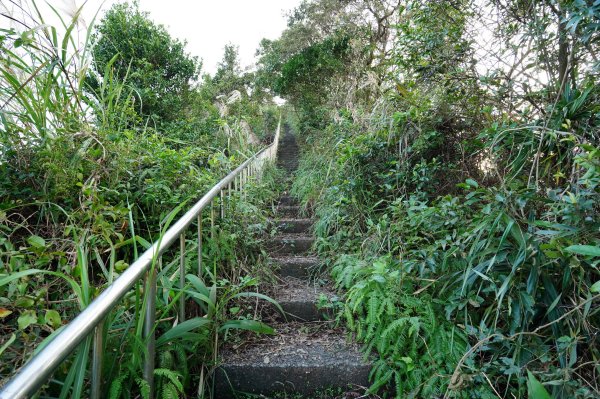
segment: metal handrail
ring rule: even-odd
[[[280,118],[273,143],[260,151],[243,163],[214,186],[165,232],[163,236],[149,248],[79,314],[70,322],[38,353],[23,366],[13,378],[0,389],[0,399],[25,398],[35,393],[49,378],[58,367],[83,341],[95,331],[94,353],[92,361],[92,370],[91,397],[99,398],[101,378],[100,374],[102,358],[102,323],[105,317],[135,284],[143,278],[150,282],[150,291],[156,293],[156,273],[153,264],[179,237],[181,254],[180,269],[180,290],[184,285],[185,272],[184,265],[185,239],[184,235],[187,228],[197,219],[198,223],[198,267],[200,272],[202,260],[201,254],[202,248],[201,213],[208,205],[212,209],[213,200],[219,195],[221,200],[221,216],[224,217],[225,209],[223,205],[226,189],[230,198],[232,188],[241,192],[250,178],[256,174],[260,179],[265,162],[276,158],[281,126]],[[147,354],[144,366],[144,376],[150,387],[152,396],[154,385],[153,381],[155,346],[154,328],[155,306],[154,296],[150,295],[146,305],[144,332],[147,342]],[[180,298],[179,322],[185,320],[183,294]]]

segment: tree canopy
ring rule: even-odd
[[[182,109],[190,90],[191,84],[197,79],[200,69],[200,64],[197,57],[192,57],[185,52],[185,43],[172,38],[163,26],[156,24],[148,18],[148,13],[141,11],[137,3],[132,4],[124,3],[115,5],[109,9],[95,29],[93,53],[97,72],[101,75],[105,73],[106,66],[110,64],[117,77],[128,84],[133,90],[139,102],[135,107],[142,116],[154,118],[156,122],[171,121],[181,118],[182,114],[173,112],[173,110]]]

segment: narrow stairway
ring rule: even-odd
[[[215,392],[215,398],[244,398],[243,392],[270,398],[304,397],[318,399],[333,398],[335,389],[344,391],[352,386],[367,387],[370,365],[364,362],[357,345],[347,342],[343,330],[334,328],[333,322],[327,320],[327,314],[315,305],[323,295],[329,298],[334,295],[332,290],[315,283],[309,277],[318,260],[310,251],[314,240],[311,234],[312,219],[300,215],[297,200],[286,194],[280,198],[277,210],[277,236],[270,240],[267,247],[274,266],[278,271],[279,283],[274,289],[274,296],[286,313],[286,318],[281,316],[273,326],[278,333],[273,336],[261,336],[236,349],[230,348],[223,352],[223,363],[218,371]],[[291,184],[291,180],[298,165],[298,147],[295,137],[286,124],[278,156],[278,166],[287,172],[287,184]]]

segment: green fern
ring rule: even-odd
[[[140,393],[143,399],[150,399],[150,386],[146,380],[137,377],[136,382],[140,390]]]
[[[118,399],[121,395],[123,388],[123,382],[127,377],[128,379],[129,374],[128,372],[124,372],[117,378],[112,381],[111,384],[109,392],[109,399]]]
[[[168,383],[163,386],[162,392],[161,399],[176,399],[180,398],[180,391],[178,391],[177,387],[171,383]]]
[[[182,375],[172,370],[162,368],[158,368],[153,371],[156,376],[164,378],[167,381],[163,385],[163,391],[165,386],[170,385],[176,387],[178,392],[183,392],[183,385],[180,379]]]
[[[451,372],[466,348],[466,340],[463,336],[450,334],[449,323],[437,317],[430,297],[426,295],[419,296],[409,295],[410,286],[402,282],[400,275],[395,269],[396,265],[388,258],[382,258],[375,261],[372,266],[353,267],[347,263],[351,260],[347,257],[343,258],[344,266],[336,269],[339,274],[333,274],[339,285],[343,286],[350,280],[345,303],[344,316],[350,329],[355,333],[357,339],[364,344],[363,350],[367,353],[377,352],[378,356],[370,375],[372,383],[369,392],[375,393],[384,388],[394,387],[397,398],[412,397],[430,397],[444,392],[448,385]]]

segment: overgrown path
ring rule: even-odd
[[[280,315],[274,326],[277,332],[275,336],[261,337],[240,348],[226,350],[223,355],[223,365],[218,374],[216,391],[219,398],[236,398],[235,391],[273,396],[294,394],[323,399],[336,389],[346,390],[349,386],[367,386],[370,366],[363,361],[356,345],[348,343],[343,331],[334,328],[332,322],[326,320],[326,314],[317,308],[316,303],[320,298],[331,297],[332,291],[317,283],[318,279],[310,278],[311,272],[318,264],[318,260],[310,251],[314,240],[311,234],[312,219],[301,214],[296,199],[284,192],[277,207],[277,235],[268,242],[268,252],[278,273],[278,283],[274,288],[274,295],[286,314],[285,319]],[[290,186],[298,163],[298,146],[290,128],[286,125],[278,156],[278,166],[287,172],[286,185]]]

